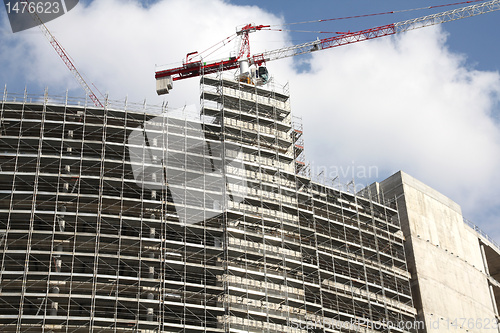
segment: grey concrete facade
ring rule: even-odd
[[[498,332],[498,306],[500,298],[500,249],[475,227],[464,222],[460,206],[440,193],[405,173],[400,171],[380,183],[372,184],[369,188],[374,197],[396,198],[398,205],[401,224],[405,239],[405,247],[411,279],[412,291],[415,306],[418,312],[417,319],[425,322],[425,329],[421,332]]]

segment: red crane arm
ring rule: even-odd
[[[435,25],[465,18],[471,17],[490,12],[500,10],[500,0],[493,0],[478,4],[447,11],[413,19],[396,23],[355,32],[351,32],[337,36],[318,40],[271,51],[265,52],[254,57],[261,59],[257,64],[263,63],[265,61],[270,61],[292,56],[303,54],[358,42],[386,36]]]
[[[212,73],[239,68],[238,58],[234,57],[226,60],[221,60],[215,61],[208,63],[199,61],[195,61],[186,63],[181,67],[156,72],[155,77],[157,79],[169,76],[173,76],[173,81],[189,78]]]
[[[36,10],[27,10],[32,16],[32,17],[39,27],[49,42],[60,57],[73,75],[78,82],[85,91],[96,107],[103,107],[103,105],[82,76],[70,58],[67,52],[62,46],[56,39],[45,25],[41,19],[38,15]],[[29,1],[25,0],[19,1],[24,4],[30,8],[32,5],[35,6],[35,4]]]

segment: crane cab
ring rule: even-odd
[[[240,72],[237,76],[240,82],[242,82],[259,86],[262,86],[268,83],[270,79],[269,72],[265,66],[261,66],[249,65],[248,60],[241,60],[240,63]]]
[[[254,66],[250,67],[250,79],[251,83],[257,86],[262,86],[268,83],[270,79],[269,73],[267,69],[267,67],[263,66]]]

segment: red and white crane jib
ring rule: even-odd
[[[395,34],[396,30],[394,24],[387,25],[355,32],[349,32],[341,35],[323,39],[318,39],[314,41],[266,52],[256,56],[261,58],[265,61],[270,61],[313,52],[326,49],[345,45],[367,40],[381,37]]]
[[[331,37],[291,46],[250,56],[248,33],[260,30],[270,27],[262,25],[256,26],[251,24],[244,26],[237,34],[242,34],[242,43],[237,57],[207,63],[201,61],[186,63],[181,67],[156,72],[157,91],[159,95],[168,93],[172,86],[172,81],[228,70],[240,68],[240,61],[247,58],[249,63],[260,66],[266,62],[313,52],[386,36],[435,25],[500,10],[500,0],[492,0],[478,4],[443,12],[409,20],[354,32],[350,32]]]
[[[36,10],[28,10],[28,11],[49,42],[60,57],[68,68],[78,82],[85,91],[96,107],[103,107],[103,105],[82,76],[72,61],[68,54],[62,46],[56,39],[49,30],[38,15]],[[25,0],[19,1],[24,4],[29,8],[35,4]]]

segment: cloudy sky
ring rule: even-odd
[[[340,175],[335,184],[347,184],[354,174],[358,185],[384,179],[400,169],[441,192],[461,205],[464,215],[500,242],[500,61],[500,48],[497,35],[500,11],[435,27],[316,53],[311,56],[270,62],[268,68],[277,83],[289,84],[293,113],[303,118],[306,156],[314,171],[326,170],[327,179]],[[164,0],[151,1],[85,0],[67,14],[46,24],[72,57],[78,68],[101,92],[113,98],[158,105],[166,101],[171,108],[198,104],[198,80],[194,79],[176,82],[173,91],[168,96],[156,96],[154,74],[157,65],[176,66],[190,51],[202,51],[235,32],[235,28],[249,22],[271,25],[403,10],[452,2],[440,0],[427,1],[369,0],[296,2],[285,1],[211,0]],[[26,86],[29,93],[40,94],[48,86],[49,94],[64,95],[68,88],[72,96],[84,96],[83,92],[65,66],[37,28],[13,34],[4,11],[0,11],[0,83],[7,84],[8,93],[22,93]],[[457,6],[319,23],[286,26],[287,29],[318,31],[354,31],[425,15]],[[316,33],[262,31],[251,35],[252,52],[270,50],[328,36]],[[235,48],[230,44],[212,57],[225,57]]]

